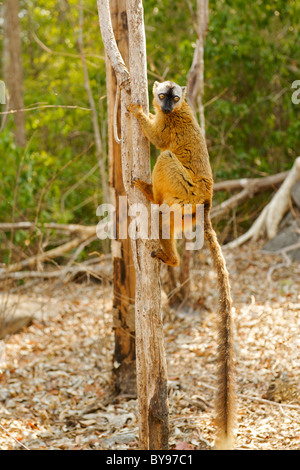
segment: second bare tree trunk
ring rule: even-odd
[[[106,64],[107,76],[108,107],[109,121],[109,165],[111,196],[111,201],[115,203],[117,226],[117,240],[112,240],[112,250],[114,278],[113,283],[114,287],[113,302],[113,320],[115,336],[114,366],[113,371],[116,389],[120,394],[136,396],[135,327],[135,314],[134,310],[135,294],[135,272],[130,239],[119,239],[120,230],[119,222],[125,224],[129,221],[126,214],[120,214],[121,208],[119,204],[119,197],[126,195],[123,183],[122,175],[121,146],[115,141],[113,129],[114,109],[117,90],[117,80],[108,59]],[[110,4],[111,20],[117,44],[126,64],[129,60],[128,41],[128,28],[126,8],[126,0],[112,0]],[[117,116],[117,127],[120,128],[120,106]]]

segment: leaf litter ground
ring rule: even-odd
[[[135,399],[116,397],[113,393],[111,372],[113,363],[112,289],[109,284],[101,285],[90,282],[61,284],[54,281],[25,286],[20,290],[1,294],[0,302],[8,309],[14,304],[25,313],[35,313],[35,319],[30,326],[0,342],[0,449],[138,449],[137,403]],[[246,246],[232,252],[225,252],[231,279],[234,308],[236,367],[238,402],[238,426],[236,434],[236,446],[240,449],[300,449],[300,266],[283,262],[280,256],[262,254],[257,247]],[[168,365],[170,421],[170,448],[183,449],[213,449],[215,433],[213,413],[213,403],[216,386],[216,310],[218,299],[215,274],[207,251],[203,250],[197,256],[191,273],[192,283],[191,303],[180,309],[169,309],[165,294],[163,300],[166,351]]]

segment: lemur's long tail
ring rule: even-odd
[[[231,299],[229,277],[224,257],[215,232],[211,224],[209,212],[210,208],[210,203],[204,205],[204,235],[208,242],[217,274],[220,295],[219,314],[218,337],[218,389],[216,399],[216,422],[218,430],[216,445],[217,449],[230,449],[234,446],[233,432],[235,417],[234,369],[233,358],[233,339],[231,309]]]

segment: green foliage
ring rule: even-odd
[[[291,86],[293,81],[300,78],[299,24],[300,4],[296,1],[285,2],[285,0],[245,2],[241,0],[211,0],[209,26],[205,48],[205,92],[204,103],[212,102],[205,108],[206,124],[206,132],[215,178],[229,178],[269,174],[290,168],[295,157],[299,154],[300,140],[299,127],[300,107],[291,102]],[[167,77],[184,84],[191,63],[196,37],[187,1],[178,1],[170,7],[170,2],[149,0],[146,3],[146,15],[148,54],[151,58],[150,67],[151,71],[163,76],[167,70]],[[195,0],[192,4],[195,12]],[[151,68],[152,61],[156,66]]]
[[[78,49],[78,0],[61,1],[55,0],[21,0],[21,19],[23,54],[25,106],[40,105],[39,109],[26,112],[27,148],[16,148],[13,136],[13,120],[10,116],[0,138],[0,176],[2,183],[0,206],[1,220],[32,220],[83,223],[96,223],[96,207],[102,201],[101,180],[98,167],[87,179],[88,172],[97,164],[91,115],[89,111],[81,109],[90,107],[83,79],[83,71]],[[245,2],[241,0],[211,0],[209,27],[205,49],[205,98],[206,133],[215,177],[219,179],[270,174],[290,168],[300,149],[300,106],[291,103],[292,82],[300,78],[299,23],[300,5],[297,0],[287,2],[283,0]],[[195,10],[197,1],[179,0],[173,3],[163,0],[148,0],[144,2],[147,45],[150,95],[154,80],[165,78],[184,84],[191,64],[196,40],[194,25],[195,18],[188,5]],[[84,48],[87,60],[91,87],[97,106],[104,150],[107,146],[106,75],[96,2],[87,0],[84,3]],[[67,110],[66,105],[79,107]],[[57,107],[40,107],[44,105]]]
[[[37,215],[40,221],[90,223],[95,222],[95,211],[102,198],[98,168],[87,180],[85,176],[97,162],[89,102],[84,85],[82,65],[77,45],[78,37],[78,2],[73,0],[68,2],[47,1],[43,0],[35,1],[22,1],[20,13],[22,34],[24,81],[24,96],[25,106],[39,107],[38,109],[26,112],[26,127],[28,144],[25,149],[16,148],[13,137],[13,117],[9,118],[8,123],[1,134],[0,147],[0,176],[5,185],[0,200],[1,220],[10,220],[14,209],[16,220],[33,220]],[[95,2],[85,2],[85,51],[89,65],[90,83],[98,106],[101,128],[105,135],[106,110],[99,99],[106,94],[105,65]],[[70,192],[70,188],[78,183],[82,178],[82,183]],[[74,106],[79,109],[69,109],[62,106]],[[15,210],[13,205],[15,191]]]

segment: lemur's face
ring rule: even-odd
[[[185,87],[182,87],[171,81],[167,81],[160,83],[155,81],[153,88],[153,93],[156,105],[161,108],[162,112],[168,114],[181,107],[183,101],[185,97]]]

